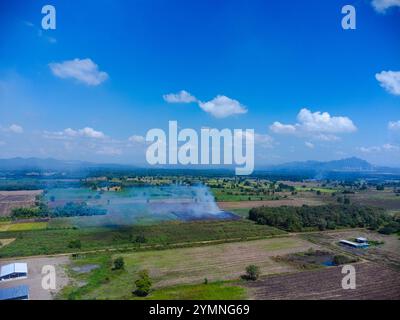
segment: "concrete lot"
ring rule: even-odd
[[[28,266],[28,277],[25,279],[21,279],[6,281],[0,281],[0,288],[6,288],[21,285],[28,285],[29,287],[30,300],[52,300],[58,291],[63,287],[68,284],[68,278],[63,267],[69,262],[69,256],[56,256],[58,257],[28,258],[20,258],[16,259],[0,260],[0,266],[15,262],[25,262]],[[56,290],[46,290],[42,288],[42,279],[44,275],[42,275],[42,268],[46,265],[51,265],[55,267],[56,273]]]

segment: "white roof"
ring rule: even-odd
[[[0,277],[6,276],[15,273],[27,273],[27,264],[25,263],[15,263],[11,264],[5,265],[1,267]]]
[[[357,240],[362,241],[366,241],[368,240],[364,237],[358,237]]]

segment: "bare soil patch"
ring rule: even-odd
[[[373,263],[359,263],[354,265],[356,272],[356,289],[343,290],[341,283],[344,275],[341,273],[342,267],[332,267],[290,274],[269,276],[255,282],[249,282],[245,285],[249,290],[251,298],[262,300],[324,300],[328,299],[341,300],[396,300],[400,299],[400,273],[389,268]]]
[[[238,209],[243,208],[251,208],[265,206],[269,207],[292,206],[298,206],[306,205],[313,206],[322,205],[323,201],[318,200],[309,198],[298,198],[294,199],[273,200],[253,201],[248,201],[226,202],[218,202],[218,207],[224,210]]]
[[[0,216],[6,216],[10,215],[13,208],[22,207],[30,207],[34,205],[36,196],[42,193],[42,190],[23,190],[19,191],[0,191]]]

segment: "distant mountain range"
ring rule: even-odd
[[[380,169],[380,167],[375,166],[364,160],[354,157],[344,159],[328,161],[327,162],[317,161],[292,162],[279,165],[271,166],[267,168],[268,170],[281,171],[309,171],[307,170],[316,171],[339,171],[358,172],[375,171]]]
[[[304,172],[317,174],[325,172],[340,172],[385,173],[400,173],[400,168],[394,168],[375,166],[364,160],[354,157],[349,158],[324,162],[322,161],[313,161],[293,162],[260,168],[256,171],[291,173],[299,173]],[[81,171],[101,169],[128,170],[141,169],[133,165],[113,164],[105,164],[82,161],[73,161],[59,160],[52,158],[40,159],[42,158],[22,158],[18,157],[9,159],[0,159],[0,171],[40,171],[44,172],[59,171]],[[142,168],[147,170],[150,168]],[[158,170],[161,168],[153,168]],[[175,167],[174,169],[180,169]]]
[[[131,169],[135,168],[134,166],[115,164],[104,164],[75,160],[59,160],[52,158],[27,158],[15,157],[17,158],[4,159],[0,159],[0,170],[4,171],[23,170],[29,170],[36,171],[34,170],[47,171],[71,171],[92,169],[103,168],[107,168],[111,169],[115,168],[126,169]]]

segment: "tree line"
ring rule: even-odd
[[[296,232],[312,230],[321,230],[341,228],[345,227],[349,228],[364,227],[376,230],[383,228],[387,225],[393,223],[393,218],[387,214],[383,209],[366,206],[348,205],[330,205],[293,207],[286,206],[276,207],[261,207],[251,209],[249,213],[249,219],[255,221],[260,224],[273,226],[287,231]]]

